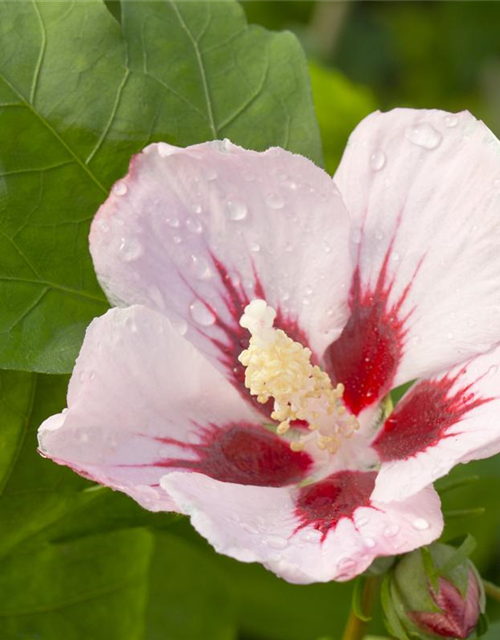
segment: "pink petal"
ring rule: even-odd
[[[375,113],[363,121],[352,135],[335,179],[342,193],[354,225],[352,241],[358,264],[351,286],[351,317],[341,337],[330,350],[332,372],[346,385],[346,401],[357,413],[385,394],[389,389],[406,381],[444,369],[492,347],[500,338],[500,223],[498,216],[500,201],[500,145],[492,133],[468,113],[450,114],[444,112],[398,109],[388,113]]]
[[[467,363],[455,367],[446,373],[417,382],[398,404],[372,445],[383,462],[377,481],[375,496],[381,500],[400,500],[418,491],[423,487],[449,472],[456,464],[493,455],[500,451],[500,347]]]
[[[95,218],[90,236],[91,250],[99,279],[110,299],[117,304],[139,303],[164,313],[185,332],[186,338],[198,347],[234,382],[242,383],[243,370],[236,358],[247,344],[248,332],[237,323],[245,306],[252,298],[261,297],[278,310],[277,324],[319,353],[339,335],[347,318],[347,289],[353,272],[348,244],[349,219],[339,194],[330,177],[307,159],[276,148],[260,153],[243,149],[226,141],[209,143],[182,149],[160,143],[152,145],[133,158],[126,178],[118,182]]]
[[[440,536],[443,525],[439,499],[431,487],[404,502],[382,505],[371,501],[367,493],[373,485],[372,475],[359,472],[340,472],[331,478],[345,476],[338,494],[330,488],[326,492],[322,488],[327,480],[316,484],[320,487],[315,498],[311,496],[313,484],[302,489],[255,487],[224,483],[196,474],[171,473],[163,477],[160,483],[174,498],[181,511],[191,516],[192,524],[219,552],[245,562],[260,562],[278,575],[291,582],[303,584],[336,580],[347,580],[364,571],[377,556],[406,552],[428,543]],[[308,517],[304,517],[304,492],[309,492]],[[324,522],[331,522],[325,537]],[[360,481],[360,476],[370,476]]]
[[[164,316],[144,307],[135,306],[127,309],[114,309],[91,323],[71,379],[68,396],[68,409],[44,422],[39,431],[40,447],[43,454],[98,482],[126,492],[147,508],[153,510],[175,510],[175,504],[159,487],[159,481],[167,469],[195,470],[227,481],[279,486],[302,480],[308,473],[312,459],[305,453],[293,453],[286,442],[263,428],[256,418],[257,414],[217,370],[187,341],[178,334]]]

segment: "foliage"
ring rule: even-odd
[[[498,127],[500,53],[496,27],[500,5],[485,3],[349,3],[335,41],[320,53],[314,46],[318,5],[313,2],[251,2],[242,8],[231,0],[220,2],[77,1],[61,2],[0,2],[0,446],[0,639],[79,640],[299,640],[324,637],[339,638],[352,598],[352,586],[332,584],[301,587],[285,583],[259,566],[241,564],[216,554],[176,515],[147,513],[126,496],[103,489],[37,455],[36,430],[44,418],[63,409],[68,377],[89,321],[109,306],[94,276],[87,240],[91,219],[114,182],[126,172],[130,156],[154,140],[183,145],[224,137],[255,150],[278,144],[322,163],[333,174],[351,129],[371,110],[401,104],[472,109]],[[479,543],[472,558],[491,581],[500,581],[498,548],[500,471],[498,458],[453,470],[451,480],[475,474],[480,479],[443,495],[444,510],[453,513],[485,506],[484,516],[448,518],[447,539],[471,532]],[[297,38],[283,29],[292,28],[310,53],[309,66]],[[370,632],[383,635],[378,611]],[[496,638],[498,623],[493,624],[485,638]],[[500,612],[490,606],[490,618],[500,618]]]

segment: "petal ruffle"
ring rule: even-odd
[[[161,143],[151,145],[132,159],[128,176],[116,184],[94,220],[90,238],[91,251],[99,280],[112,301],[118,304],[141,304],[166,314],[205,355],[234,382],[242,383],[243,372],[237,357],[248,341],[248,333],[237,324],[244,308],[252,298],[263,298],[278,311],[277,325],[319,353],[339,335],[347,318],[347,291],[352,272],[352,260],[348,248],[349,219],[338,190],[326,173],[304,158],[276,148],[260,153],[243,149],[226,141],[208,143],[182,149]]]
[[[432,488],[428,488],[403,503],[379,504],[366,499],[362,489],[346,487],[351,496],[350,514],[339,518],[337,524],[325,536],[317,522],[305,522],[299,507],[301,503],[301,492],[315,486],[311,484],[301,490],[286,488],[252,487],[219,482],[196,474],[182,474],[175,472],[162,477],[161,484],[173,496],[181,511],[191,516],[192,524],[219,552],[245,562],[260,562],[275,573],[290,582],[302,584],[350,579],[364,571],[377,556],[402,553],[429,543],[440,535],[443,526],[439,498]],[[324,510],[325,502],[319,494],[317,510]],[[344,492],[342,503],[339,509],[346,509],[346,496]],[[361,472],[352,472],[354,477]]]
[[[500,347],[456,367],[441,375],[418,381],[400,401],[373,443],[373,447],[377,452],[382,462],[374,494],[377,499],[386,501],[403,499],[440,477],[446,475],[455,465],[490,456],[500,452]]]
[[[398,109],[388,113],[375,113],[363,121],[353,133],[335,178],[353,221],[353,247],[358,257],[351,289],[352,315],[341,337],[330,350],[334,374],[346,385],[346,398],[356,413],[382,396],[392,387],[412,379],[448,368],[490,348],[500,340],[500,224],[498,216],[500,204],[500,143],[483,123],[475,120],[469,113],[449,114],[444,112]]]
[[[147,508],[153,510],[170,510],[176,506],[159,487],[159,480],[169,468],[200,471],[223,480],[279,486],[299,481],[307,474],[312,459],[306,454],[292,452],[286,442],[266,430],[259,424],[258,415],[218,371],[187,341],[179,335],[164,316],[144,307],[137,306],[125,309],[114,309],[91,323],[71,379],[68,396],[68,409],[44,422],[39,431],[40,448],[43,454],[98,482],[126,492]]]

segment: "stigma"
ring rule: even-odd
[[[291,449],[300,452],[312,439],[319,448],[335,454],[344,438],[348,438],[360,427],[357,419],[347,411],[342,399],[344,387],[340,382],[334,387],[328,375],[317,366],[311,364],[311,350],[290,338],[283,330],[273,327],[277,312],[263,300],[256,299],[247,304],[239,324],[251,333],[249,347],[241,353],[238,359],[245,367],[245,385],[258,402],[264,404],[271,399],[275,402],[271,418],[278,422],[277,434],[289,437]],[[304,435],[294,429],[292,423],[297,420],[307,422],[309,432]]]

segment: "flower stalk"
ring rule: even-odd
[[[367,577],[364,581],[360,602],[360,607],[352,606],[342,638],[342,640],[363,640],[369,623],[371,619],[371,615],[379,589],[380,581],[380,577]]]

